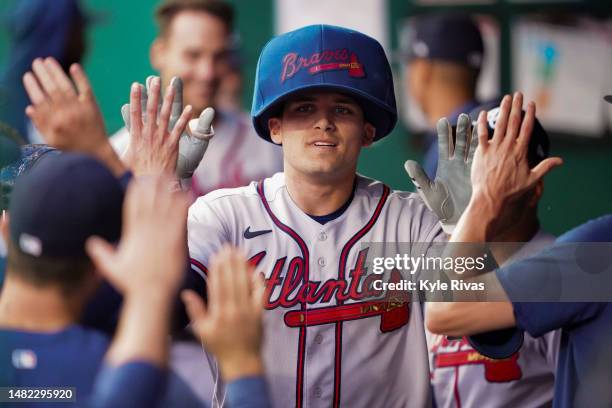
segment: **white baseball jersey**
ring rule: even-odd
[[[382,183],[357,175],[354,197],[342,215],[324,224],[319,223],[300,210],[289,196],[283,172],[243,188],[218,190],[198,199],[188,211],[188,240],[193,269],[203,277],[208,273],[206,266],[210,257],[226,242],[240,247],[265,275],[267,288],[263,353],[267,379],[274,407],[427,407],[431,403],[426,341],[420,303],[407,301],[391,302],[386,298],[385,308],[379,306],[388,294],[372,289],[372,280],[381,278],[369,272],[364,265],[369,247],[361,245],[370,242],[386,242],[391,257],[397,253],[396,243],[445,241],[446,237],[435,217],[416,194],[392,191]]]
[[[281,147],[265,141],[256,135],[249,116],[241,112],[235,113],[218,112],[216,121],[214,125],[215,135],[210,141],[204,158],[194,173],[192,189],[195,195],[199,196],[220,188],[247,186],[251,181],[270,176],[277,172],[282,171],[283,164],[282,151]],[[122,128],[111,137],[111,143],[117,153],[121,156],[125,151],[129,143],[129,133],[126,128]]]
[[[552,406],[554,390],[554,375],[561,331],[554,331],[536,339],[525,333],[524,342],[519,351],[507,359],[495,360],[484,357],[471,347],[466,338],[449,339],[445,336],[427,333],[430,359],[431,379],[434,390],[436,406],[440,408],[495,407],[541,407]],[[534,237],[504,263],[509,263],[526,257],[540,251],[554,241],[554,236],[540,231]]]

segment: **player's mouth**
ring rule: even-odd
[[[337,146],[338,144],[334,142],[330,141],[322,141],[318,140],[311,143],[316,147],[325,148],[333,148]]]

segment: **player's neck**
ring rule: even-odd
[[[346,203],[352,193],[356,175],[353,173],[352,177],[339,180],[314,180],[295,173],[286,169],[285,174],[286,183],[289,194],[291,198],[301,210],[310,215],[321,216],[330,214],[337,210]]]
[[[14,277],[9,273],[6,278],[0,299],[0,327],[7,329],[13,329],[40,332],[51,332],[61,330],[76,322],[81,311],[82,299],[69,299],[56,287],[37,287]]]

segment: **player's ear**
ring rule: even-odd
[[[270,134],[270,136],[273,142],[279,145],[282,145],[281,121],[279,118],[275,117],[268,119],[268,126]]]
[[[151,64],[154,69],[158,71],[162,70],[163,63],[165,56],[165,43],[163,38],[157,37],[152,43],[150,47],[149,54]]]
[[[364,137],[362,146],[365,147],[369,146],[373,143],[376,133],[376,129],[373,125],[368,122],[365,122],[364,127]]]

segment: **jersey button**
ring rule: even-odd
[[[317,260],[319,266],[324,267],[326,264],[325,258],[321,257]]]
[[[321,334],[317,334],[314,339],[317,344],[321,344],[323,340],[323,336]]]
[[[320,387],[315,387],[314,391],[314,395],[316,398],[320,398],[322,395],[322,391]]]
[[[319,233],[318,237],[319,241],[325,241],[327,238],[327,234],[323,231]]]

